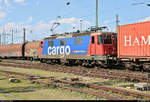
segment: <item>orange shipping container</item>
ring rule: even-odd
[[[136,23],[132,24],[122,25],[118,27],[118,57],[121,58],[150,58],[150,21],[148,21],[146,22]]]

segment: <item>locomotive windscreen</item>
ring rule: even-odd
[[[98,38],[98,44],[112,44],[112,39],[111,35],[99,35]]]

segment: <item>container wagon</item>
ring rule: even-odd
[[[150,21],[146,21],[148,22],[144,22],[136,23],[132,24],[122,25],[118,27],[118,49],[117,47],[118,58],[123,61],[125,66],[131,69],[150,70]]]

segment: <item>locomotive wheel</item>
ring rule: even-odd
[[[88,68],[89,64],[89,63],[86,59],[84,62],[83,60],[82,66]]]
[[[51,65],[55,65],[57,62],[57,60],[53,59],[49,61],[52,61],[50,63]]]
[[[72,60],[68,60],[67,63],[68,66],[72,66],[73,64]]]
[[[52,63],[51,60],[47,60],[46,62],[47,64],[51,64]]]
[[[44,63],[43,59],[40,59],[40,62],[43,63]]]
[[[42,64],[43,63],[46,63],[47,62],[46,59],[41,59]]]

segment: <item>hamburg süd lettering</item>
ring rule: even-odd
[[[142,36],[140,37],[134,37],[134,38],[131,36],[124,36],[125,46],[141,46],[139,45],[143,46],[146,45],[150,45],[150,35],[147,37]]]

